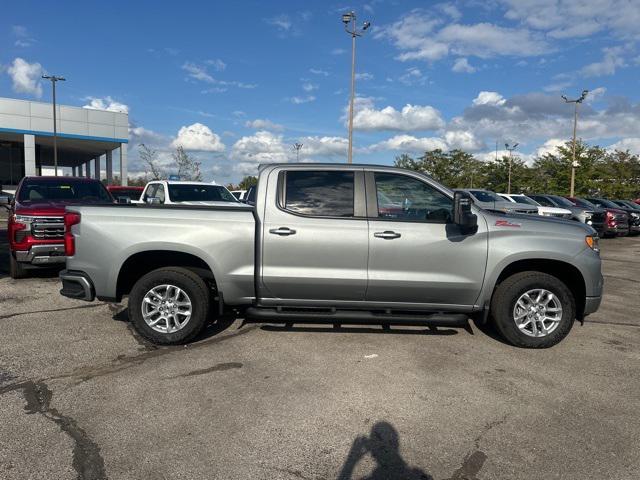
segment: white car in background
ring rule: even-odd
[[[511,194],[499,193],[498,195],[508,201],[515,203],[525,204],[537,206],[539,215],[560,218],[572,219],[572,213],[570,210],[554,207],[543,206],[529,197],[523,194]]]
[[[141,197],[142,203],[151,204],[178,205],[228,206],[235,207],[244,206],[226,187],[212,183],[188,181],[168,180],[151,181],[146,185]]]

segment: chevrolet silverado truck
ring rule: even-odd
[[[65,208],[70,205],[85,204],[114,204],[113,198],[99,180],[77,177],[24,177],[19,184],[12,200],[6,197],[0,199],[0,203],[8,207],[9,211],[7,230],[10,251],[9,260],[9,268],[10,276],[15,279],[27,277],[34,269],[57,267],[64,265],[64,237],[65,231],[64,218]]]
[[[599,309],[603,285],[597,233],[589,226],[568,220],[486,211],[474,204],[467,192],[453,192],[423,174],[385,166],[318,164],[274,164],[260,168],[255,205],[229,206],[125,205],[68,207],[65,217],[67,266],[61,274],[63,296],[84,300],[118,302],[128,295],[129,318],[139,333],[156,344],[176,344],[192,340],[208,323],[229,312],[251,321],[271,323],[329,322],[335,324],[412,324],[465,327],[470,317],[477,322],[491,322],[508,343],[521,347],[540,348],[555,345],[568,334],[574,322]]]

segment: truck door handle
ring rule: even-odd
[[[295,234],[296,230],[291,229],[287,227],[280,227],[278,228],[269,230],[269,233],[278,235],[282,236],[286,236]]]
[[[400,238],[402,234],[391,231],[385,231],[383,232],[378,232],[374,233],[374,237],[386,239],[393,239]]]

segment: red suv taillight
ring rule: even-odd
[[[64,216],[65,232],[64,240],[65,252],[65,256],[73,256],[75,253],[75,239],[71,231],[72,226],[80,223],[81,219],[81,215],[78,213],[70,212],[66,212]]]

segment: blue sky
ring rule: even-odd
[[[575,97],[585,88],[592,91],[581,112],[580,136],[592,143],[640,152],[640,0],[504,0],[439,2],[374,0],[350,3],[326,1],[144,2],[39,2],[23,0],[4,10],[0,22],[0,96],[49,101],[51,88],[38,80],[43,71],[68,77],[59,87],[59,102],[72,105],[128,110],[131,124],[130,171],[142,171],[136,154],[139,142],[158,149],[161,161],[168,162],[172,148],[181,144],[202,161],[207,178],[227,182],[256,171],[257,163],[294,160],[293,142],[302,142],[301,160],[343,162],[346,157],[345,109],[349,98],[350,38],[342,29],[341,13],[354,9],[360,21],[371,20],[373,27],[357,42],[357,100],[355,120],[355,162],[391,163],[400,152],[415,155],[432,148],[464,148],[486,160],[493,157],[496,143],[520,142],[520,154],[526,161],[570,137],[572,108],[562,103],[560,93]]]

